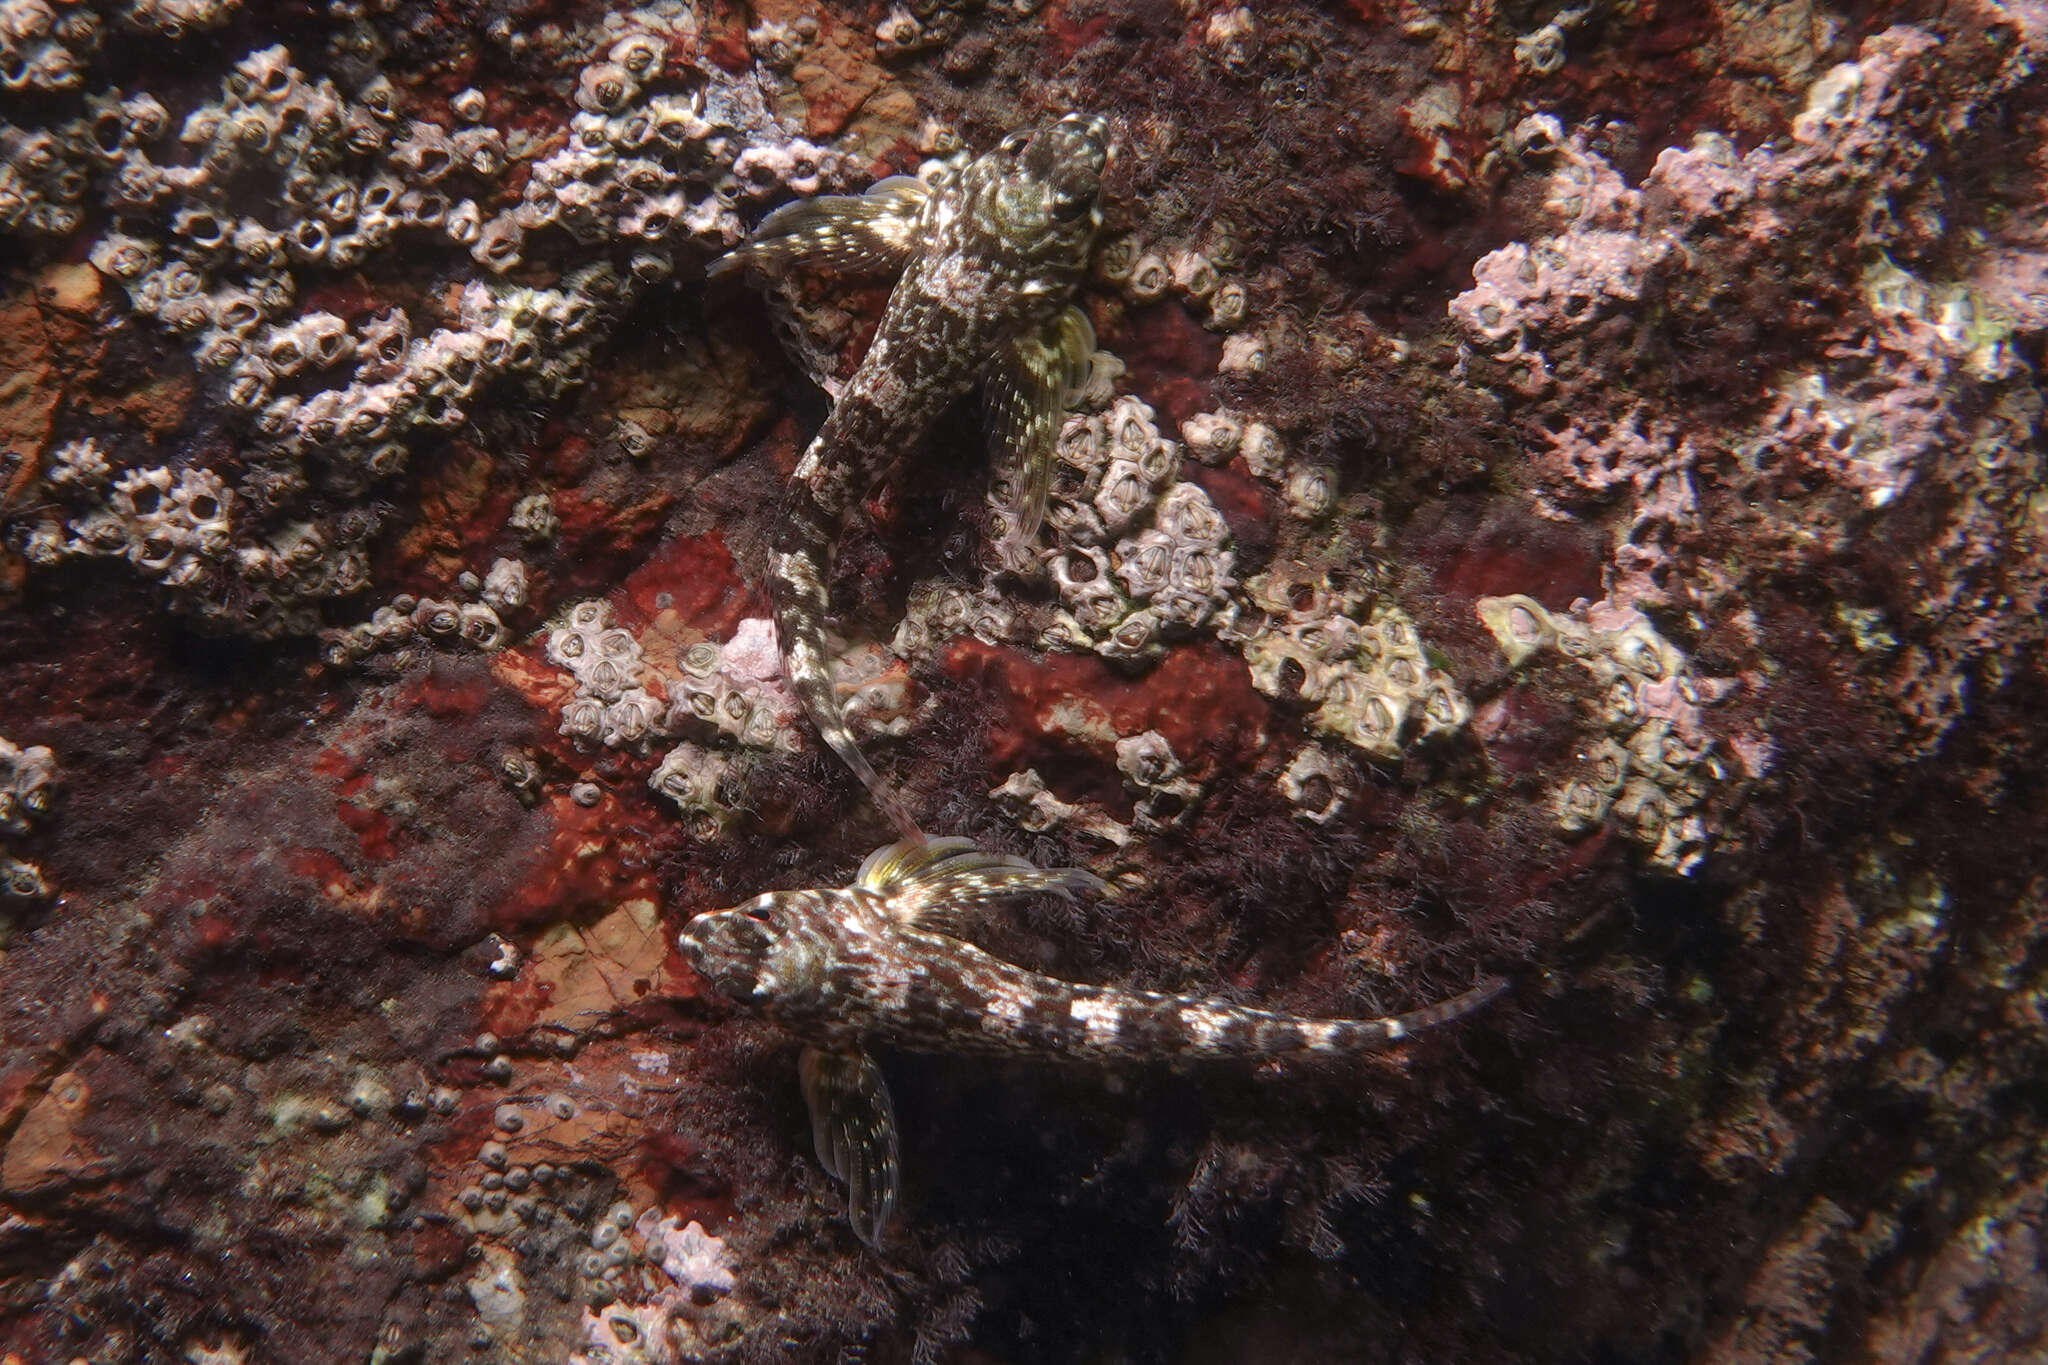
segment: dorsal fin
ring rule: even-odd
[[[931,191],[915,177],[898,175],[885,178],[860,195],[818,196],[789,203],[769,214],[747,241],[710,264],[706,277],[716,278],[744,268],[756,268],[771,272],[818,267],[841,275],[900,271],[916,246],[916,222]]]
[[[892,916],[901,924],[952,934],[964,917],[1004,897],[1035,892],[1051,892],[1070,897],[1077,892],[1105,892],[1106,886],[1085,870],[1070,868],[1043,869],[1017,856],[980,851],[965,837],[945,837],[918,844],[902,840],[876,850],[863,863],[853,885],[883,896]]]

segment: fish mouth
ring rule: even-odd
[[[687,922],[677,936],[678,947],[694,968],[700,964],[709,948],[709,936],[715,927],[712,913],[696,915]]]

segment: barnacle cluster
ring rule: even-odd
[[[1321,521],[1335,509],[1339,495],[1337,471],[1326,465],[1293,458],[1284,440],[1270,424],[1249,415],[1225,407],[1215,411],[1195,413],[1183,421],[1180,432],[1190,454],[1204,464],[1220,466],[1240,457],[1248,473],[1279,488],[1282,504],[1294,519],[1309,523]]]
[[[550,661],[574,674],[577,691],[564,708],[559,732],[580,743],[645,751],[660,731],[668,704],[642,684],[648,679],[641,645],[632,632],[613,625],[611,608],[599,599],[574,604],[564,624],[550,631],[545,650]]]
[[[1397,759],[1410,745],[1457,731],[1470,719],[1470,706],[1451,678],[1434,663],[1413,621],[1376,586],[1374,575],[1332,571],[1318,573],[1303,568],[1275,568],[1252,579],[1246,588],[1251,608],[1233,625],[1256,688],[1271,697],[1295,700],[1311,708],[1306,717],[1310,728],[1382,759]]]
[[[84,63],[100,44],[102,17],[90,8],[48,0],[0,0],[0,90],[68,90],[82,83]]]
[[[720,798],[720,785],[745,751],[792,750],[799,746],[798,706],[783,684],[772,624],[762,617],[742,621],[728,642],[700,639],[684,644],[660,661],[649,659],[638,637],[615,623],[610,606],[599,599],[572,605],[563,624],[550,631],[545,648],[550,661],[574,675],[577,689],[563,707],[559,732],[584,748],[604,747],[647,755],[659,741],[673,744],[650,774],[649,786],[674,803],[699,834],[709,837],[731,819],[732,811]],[[889,728],[907,707],[908,680],[900,665],[872,645],[842,661],[841,675],[854,695],[847,717],[870,728]]]
[[[46,745],[21,748],[0,736],[0,906],[42,899],[50,890],[38,867],[15,854],[9,845],[51,814],[55,798],[56,767],[53,753]]]
[[[46,477],[51,490],[84,510],[66,524],[48,516],[26,535],[22,548],[31,562],[47,566],[73,556],[123,558],[146,576],[171,586],[189,585],[227,557],[233,548],[233,496],[218,475],[206,469],[129,468],[118,474],[97,442],[82,438],[54,451]]]
[[[1596,716],[1605,736],[1585,752],[1582,771],[1556,794],[1557,821],[1567,833],[1584,835],[1610,819],[1643,849],[1651,864],[1672,875],[1690,875],[1716,839],[1717,805],[1749,761],[1704,729],[1702,708],[1726,696],[1733,682],[1697,676],[1686,656],[1660,634],[1641,612],[1604,601],[1567,616],[1549,612],[1531,597],[1482,597],[1475,608],[1513,668],[1553,649],[1588,672],[1597,691]]]
[[[1171,296],[1183,299],[1204,318],[1205,326],[1217,331],[1233,332],[1244,324],[1250,303],[1244,283],[1231,273],[1242,263],[1242,251],[1230,222],[1219,217],[1210,223],[1200,244],[1189,242],[1149,244],[1135,234],[1106,242],[1096,254],[1096,276],[1138,303],[1150,303]]]
[[[1275,430],[1265,422],[1227,408],[1193,414],[1181,423],[1181,435],[1189,454],[1205,465],[1222,466],[1241,456],[1252,476],[1264,480],[1280,480],[1286,471],[1288,454],[1285,444]]]
[[[228,487],[219,473],[202,467],[147,466],[119,468],[98,443],[87,439],[67,443],[53,452],[44,476],[51,499],[43,515],[16,528],[15,544],[29,564],[47,569],[72,559],[120,559],[142,575],[175,591],[172,602],[207,625],[261,637],[310,633],[318,627],[320,603],[362,590],[370,574],[362,545],[376,529],[377,519],[367,511],[348,510],[318,519],[273,520],[266,531],[260,509]]]
[[[735,205],[781,191],[809,194],[842,182],[855,168],[846,157],[800,138],[737,140],[733,128],[772,126],[773,118],[752,84],[714,84],[682,93],[656,93],[653,88],[664,71],[665,47],[648,34],[629,34],[612,44],[604,59],[584,69],[576,92],[581,111],[571,121],[567,143],[533,165],[519,205],[486,234],[492,254],[516,262],[523,233],[557,224],[582,243],[638,246],[632,271],[646,279],[666,275],[674,246],[692,241],[706,253],[723,248],[744,233]]]
[[[1927,267],[1943,224],[1921,204],[1931,155],[1922,83],[1940,45],[1929,32],[1900,26],[1874,35],[1812,85],[1786,139],[1745,150],[1713,131],[1659,153],[1642,187],[1631,187],[1588,137],[1543,114],[1524,120],[1513,136],[1524,157],[1549,165],[1543,204],[1551,229],[1482,257],[1472,287],[1450,305],[1474,367],[1496,375],[1522,399],[1546,514],[1585,513],[1611,505],[1610,600],[1701,615],[1747,610],[1729,584],[1693,569],[1686,546],[1698,544],[1697,470],[1717,458],[1716,478],[1799,556],[1844,553],[1922,479],[1938,485],[1958,520],[1920,567],[1912,614],[1925,628],[1888,662],[1885,686],[1910,724],[1893,748],[1928,751],[1959,718],[1979,670],[1998,676],[2021,649],[2010,631],[1984,631],[1980,582],[2027,540],[2017,509],[2037,442],[2041,398],[2010,338],[2039,324],[2038,295],[2019,268],[1990,267],[1945,280]],[[1619,404],[1595,391],[1615,362],[1609,325],[1654,293],[1660,315],[1690,308],[1700,326],[1730,285],[1781,268],[1786,219],[1812,216],[1823,207],[1859,253],[1861,271],[1830,277],[1842,296],[1801,356],[1766,378],[1766,405],[1748,428],[1716,436],[1699,429],[1691,404],[1648,393]],[[2028,574],[2008,586],[2009,601],[2040,600],[2039,578]]]
[[[677,1349],[709,1348],[729,1344],[745,1327],[728,1299],[736,1284],[723,1239],[708,1234],[701,1226],[649,1208],[635,1217],[629,1203],[615,1204],[591,1231],[592,1257],[606,1264],[605,1297],[584,1313],[585,1348],[570,1357],[571,1365],[663,1365],[678,1358]]]
[[[77,116],[38,129],[0,123],[0,231],[61,237],[102,211],[110,225],[88,252],[94,269],[122,287],[130,311],[184,342],[214,397],[246,434],[234,465],[127,469],[75,449],[44,459],[47,484],[74,513],[16,526],[12,536],[31,562],[46,566],[73,556],[123,557],[172,591],[175,604],[216,628],[267,637],[317,630],[322,603],[368,584],[361,548],[379,527],[366,493],[403,469],[421,437],[463,426],[488,388],[508,380],[546,398],[565,390],[643,284],[670,275],[679,249],[706,256],[742,234],[734,203],[787,188],[813,193],[847,170],[844,158],[787,135],[753,83],[715,70],[668,76],[669,35],[614,26],[576,80],[577,113],[561,143],[491,124],[489,97],[465,88],[439,106],[419,108],[380,75],[346,88],[301,70],[282,45],[248,52],[221,82],[215,98],[176,114],[149,91],[88,93]],[[346,314],[300,301],[319,279],[423,242],[466,253],[481,272],[448,293],[438,324],[399,303]],[[98,16],[85,7],[7,0],[0,21],[6,51],[66,51],[65,34]],[[574,239],[579,265],[513,286],[497,277],[529,259],[543,229]],[[132,6],[130,21],[187,28],[208,25],[234,6],[185,1]],[[543,508],[521,504],[514,528],[532,540],[551,533]]]
[[[962,36],[966,15],[980,6],[965,0],[911,0],[893,5],[873,29],[876,53],[884,58],[905,56],[948,48]]]
[[[462,646],[487,652],[503,647],[510,635],[504,619],[526,605],[528,580],[523,562],[500,557],[482,577],[465,570],[455,585],[467,601],[399,594],[388,604],[377,608],[367,620],[349,628],[321,631],[327,661],[337,666],[355,665],[387,651],[398,664],[407,661],[412,644]]]
[[[932,657],[944,643],[961,635],[971,635],[990,646],[1014,641],[1019,634],[1017,613],[992,586],[974,592],[955,582],[933,580],[918,585],[912,593],[904,616],[891,640],[894,653],[906,660],[922,662]]]
[[[544,1283],[558,1293],[577,1292],[583,1304],[584,1351],[570,1358],[596,1365],[673,1361],[679,1340],[703,1347],[727,1343],[745,1328],[728,1297],[737,1283],[723,1242],[693,1223],[607,1195],[611,1182],[585,1164],[561,1159],[578,1144],[601,1143],[614,1116],[585,1096],[561,1092],[508,1096],[493,1110],[491,1132],[479,1147],[467,1181],[448,1197],[448,1213],[470,1237],[476,1268],[465,1284],[485,1335],[511,1344],[532,1327],[529,1299]],[[478,1042],[499,1045],[487,1033]]]
[[[1935,42],[1926,33],[1897,28],[1869,40],[1860,61],[1841,64],[1813,84],[1787,144],[1762,145],[1743,154],[1723,135],[1703,131],[1686,147],[1663,150],[1641,189],[1629,186],[1611,163],[1551,114],[1531,115],[1514,129],[1511,140],[1526,158],[1551,162],[1543,207],[1556,229],[1535,241],[1511,243],[1475,263],[1473,288],[1454,299],[1449,312],[1474,351],[1492,357],[1506,381],[1524,397],[1567,396],[1588,375],[1591,343],[1605,318],[1632,310],[1657,271],[1700,268],[1687,242],[1711,225],[1762,238],[1778,234],[1778,211],[1818,194],[1839,195],[1860,211],[1866,248],[1883,249],[1922,230],[1896,214],[1891,194],[1925,158],[1926,149],[1898,128],[1899,117],[1915,97],[1911,68]]]
[[[0,0],[0,91],[71,91],[83,83],[87,67],[102,43],[106,23],[99,8],[111,8],[124,25],[171,38],[220,25],[239,8],[242,0],[134,0],[98,8],[75,0]]]
[[[1049,642],[1123,661],[1141,660],[1158,654],[1163,636],[1202,629],[1225,607],[1235,583],[1229,529],[1200,485],[1179,480],[1180,445],[1159,435],[1152,409],[1134,396],[1118,397],[1105,413],[1070,415],[1058,441],[1058,473],[1046,519],[1055,540],[1043,563],[1063,605]]]
[[[2027,434],[2007,420],[1962,417],[1950,396],[1964,386],[2016,378],[2023,367],[2010,345],[2011,323],[1989,308],[1965,284],[1924,280],[1882,257],[1865,270],[1862,285],[1874,324],[1855,363],[1788,376],[1747,457],[1764,469],[1788,458],[1831,474],[1858,490],[1867,506],[1880,509],[1895,499],[1928,461],[1960,439],[1967,444],[2024,444]]]

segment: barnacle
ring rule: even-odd
[[[1217,465],[1227,463],[1238,451],[1245,434],[1245,424],[1228,412],[1196,413],[1182,423],[1181,434],[1188,447],[1198,460],[1206,464]]]

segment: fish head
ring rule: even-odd
[[[768,892],[736,907],[700,914],[689,920],[679,938],[679,947],[695,971],[709,982],[717,992],[743,1004],[771,1010],[798,1012],[818,1003],[826,989],[833,953],[834,930],[828,909],[818,892]]]
[[[1071,113],[1051,124],[1007,136],[990,158],[999,174],[990,202],[989,222],[1012,250],[1027,259],[1052,249],[1066,255],[1077,240],[1084,247],[1099,222],[1099,197],[1109,154],[1108,125],[1100,116]]]
[[[1029,133],[1015,153],[1017,175],[1043,189],[1052,218],[1069,223],[1094,210],[1098,201],[1109,151],[1107,123],[1101,116],[1071,113],[1052,124]]]

